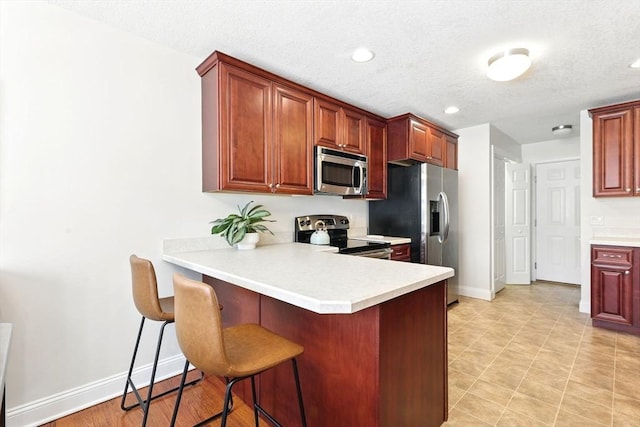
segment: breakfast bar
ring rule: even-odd
[[[258,246],[255,250],[239,251],[229,248],[209,250],[164,251],[163,260],[204,275],[202,280],[213,286],[223,307],[222,315],[225,326],[250,322],[257,323],[304,346],[306,351],[298,360],[308,426],[439,426],[447,419],[447,381],[446,280],[455,273],[451,268],[367,258],[336,254],[331,247],[292,243]],[[294,385],[287,368],[278,368],[261,375],[259,383],[260,400],[285,426],[298,425]],[[246,401],[251,401],[249,387],[235,390]]]

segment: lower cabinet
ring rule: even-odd
[[[391,256],[391,260],[410,262],[411,260],[411,251],[410,244],[400,244],[391,246],[392,252]]]
[[[640,248],[592,245],[591,250],[591,313],[593,326],[640,334]]]

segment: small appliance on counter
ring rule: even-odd
[[[334,215],[309,215],[294,218],[294,242],[317,244],[327,244],[339,248],[339,253],[344,254],[385,259],[390,259],[391,255],[390,243],[386,242],[380,242],[348,239],[349,220],[346,216]],[[328,237],[328,243],[320,243],[326,241],[325,232]]]
[[[313,233],[310,238],[310,243],[318,245],[330,245],[330,238],[324,222],[319,219],[316,223],[316,229]]]

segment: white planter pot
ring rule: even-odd
[[[259,233],[247,233],[243,239],[243,240],[238,243],[237,245],[237,249],[240,250],[244,250],[255,249],[257,242],[258,244],[259,238]]]

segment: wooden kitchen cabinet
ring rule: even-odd
[[[640,196],[640,101],[631,102],[598,108],[589,110],[593,123],[593,197],[612,196]]]
[[[402,261],[407,262],[411,262],[411,244],[400,244],[398,245],[392,245],[391,248],[392,249],[391,260]]]
[[[203,191],[243,191],[292,194],[312,194],[313,176],[312,132],[313,128],[313,95],[299,88],[279,82],[276,76],[223,54],[215,52],[196,69],[202,78],[203,168]]]
[[[458,144],[457,138],[450,135],[446,135],[446,147],[445,164],[445,168],[457,170],[458,169],[457,156],[457,142]]]
[[[607,246],[591,245],[591,314],[593,326],[640,334],[640,249],[616,246]]]
[[[413,114],[406,114],[388,119],[388,162],[401,164],[424,163],[430,163],[447,167],[450,163],[445,161],[447,154],[451,149],[448,144],[457,143],[458,136]],[[455,155],[452,152],[453,162],[457,165],[457,145]]]
[[[366,154],[365,134],[366,116],[359,112],[346,106],[317,96],[314,102],[314,118],[315,122],[314,133],[314,140],[316,145],[362,154]]]
[[[386,199],[387,193],[387,127],[386,122],[369,117],[366,118],[366,135],[368,159],[368,190],[367,199]]]

